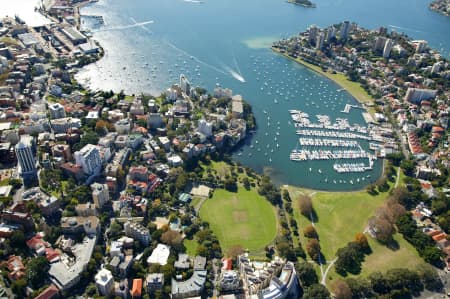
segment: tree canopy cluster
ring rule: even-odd
[[[444,266],[442,260],[443,254],[441,250],[437,248],[434,242],[431,237],[427,235],[418,229],[416,224],[412,218],[410,213],[402,216],[398,219],[396,224],[399,231],[407,241],[415,247],[419,254],[426,262],[438,267]]]

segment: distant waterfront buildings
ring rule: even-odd
[[[408,89],[405,96],[405,101],[415,104],[420,104],[423,100],[427,100],[434,99],[437,93],[437,90],[425,89],[412,88],[408,88]]]
[[[227,88],[217,87],[214,90],[214,97],[219,98],[231,98],[232,96],[232,90]]]
[[[428,44],[427,41],[423,40],[417,40],[419,41],[414,41],[412,42],[416,44],[416,53],[420,53],[424,52],[427,47]]]
[[[384,46],[383,51],[383,57],[385,58],[389,58],[392,48],[394,44],[394,43],[391,39],[387,39]]]
[[[323,45],[325,38],[325,34],[323,32],[319,32],[321,33],[317,34],[316,41],[316,49],[320,49],[319,50],[323,47]]]
[[[308,34],[309,32],[308,39],[308,40],[310,44],[314,44],[316,42],[318,31],[319,33],[319,28],[315,25],[311,25],[308,29]]]
[[[340,31],[340,39],[347,39],[350,31],[351,25],[349,21],[344,21],[341,26]]]
[[[379,51],[383,51],[386,42],[386,38],[382,36],[378,36],[375,41],[373,48],[374,53],[375,52]]]
[[[334,38],[336,37],[336,28],[334,26],[330,26],[326,31],[327,32],[326,34],[326,38],[327,42],[329,42]]]
[[[182,73],[180,76],[180,85],[181,91],[185,94],[189,96],[190,95],[190,91],[191,87],[190,83],[187,78]]]
[[[213,127],[211,123],[208,122],[204,119],[200,119],[198,122],[198,132],[202,133],[203,134],[207,137],[213,136],[212,135],[212,131]]]

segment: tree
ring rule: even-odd
[[[25,237],[23,231],[19,230],[15,230],[12,234],[10,238],[10,245],[14,248],[16,248],[20,250],[24,249],[26,244],[25,243]]]
[[[38,288],[44,284],[46,278],[46,274],[48,271],[50,266],[48,261],[45,257],[41,256],[33,258],[32,258],[30,262],[27,264],[26,275],[28,281],[33,288]]]
[[[407,269],[392,269],[388,270],[385,276],[388,285],[391,290],[406,290],[409,294],[417,295],[423,290],[423,286],[419,276],[417,273]]]
[[[262,176],[262,177],[259,183],[258,193],[263,196],[265,196],[268,201],[273,205],[277,205],[281,204],[281,194],[279,188],[278,188],[271,182],[270,178],[266,176]]]
[[[9,183],[13,188],[13,190],[15,190],[19,189],[22,185],[22,181],[19,179],[15,179],[11,178],[10,180],[9,178]]]
[[[423,251],[422,257],[426,262],[439,267],[443,263],[441,259],[444,255],[442,251],[438,248],[434,246],[427,246]]]
[[[316,230],[313,225],[309,225],[305,227],[303,231],[305,237],[309,238],[313,238],[318,239],[318,235]]]
[[[179,245],[182,243],[183,239],[180,233],[176,231],[172,230],[169,229],[168,231],[164,232],[161,236],[161,241],[166,244],[172,246]]]
[[[15,294],[17,298],[25,298],[26,293],[27,281],[24,279],[17,279],[19,280],[14,280],[11,285],[11,289],[14,294]]]
[[[367,279],[359,278],[348,278],[345,280],[347,284],[351,291],[353,298],[372,298],[373,296],[373,292],[372,287]]]
[[[355,236],[355,243],[360,247],[363,252],[368,253],[370,250],[370,246],[368,242],[368,240],[364,233],[357,233]]]
[[[109,232],[109,236],[111,239],[115,239],[119,238],[122,233],[123,229],[122,225],[119,223],[115,221],[112,221],[110,225]]]
[[[232,192],[236,192],[237,190],[237,181],[235,176],[228,176],[224,181],[224,188],[228,191]]]
[[[315,284],[314,284],[307,288],[305,293],[304,294],[303,298],[306,299],[326,299],[330,298],[330,294],[326,287],[321,284],[317,284],[319,283]]]
[[[339,299],[351,299],[352,297],[352,292],[350,288],[346,282],[342,280],[338,279],[336,279],[333,283],[332,287],[334,298]]]
[[[280,255],[290,261],[297,261],[297,256],[292,246],[286,241],[282,241],[277,244],[277,249]]]
[[[243,249],[242,245],[238,244],[239,245],[234,245],[230,247],[227,253],[227,255],[231,258],[235,258],[240,255],[244,253],[244,247]]]
[[[428,265],[423,265],[418,268],[418,273],[424,285],[424,286],[427,290],[434,291],[438,292],[442,290],[443,286],[443,284],[438,273],[437,272],[432,266]]]
[[[386,158],[391,161],[391,163],[395,166],[400,166],[401,161],[404,159],[404,155],[400,152],[396,153],[394,153],[386,155]]]
[[[353,274],[359,274],[361,270],[361,263],[364,257],[363,253],[359,251],[359,247],[356,243],[350,242],[347,246],[339,249],[336,254],[337,257],[335,265],[336,272],[337,272],[343,276],[347,275],[347,271]]]
[[[377,240],[383,243],[387,243],[391,241],[392,239],[393,234],[395,233],[395,229],[393,225],[387,220],[383,218],[376,217],[372,217],[369,221],[369,226],[374,233]]]
[[[408,176],[412,176],[414,174],[415,166],[415,162],[412,160],[403,160],[400,165],[400,166],[404,171],[404,173]]]
[[[389,292],[389,286],[387,281],[383,275],[379,272],[374,272],[369,275],[369,281],[372,286],[373,290],[373,291],[381,295]]]
[[[250,179],[249,181],[248,177],[244,177],[242,181],[243,185],[246,190],[249,190],[250,188]]]
[[[321,253],[320,252],[321,248],[320,247],[319,241],[316,239],[310,239],[307,244],[306,247],[306,249],[308,254],[313,260],[318,261]]]
[[[316,273],[313,267],[310,263],[306,262],[299,262],[295,264],[295,268],[299,279],[303,288],[306,288],[314,284],[318,283],[318,278]]]
[[[298,202],[300,211],[304,216],[309,218],[313,210],[312,200],[310,196],[306,195],[300,195],[298,199]]]
[[[178,192],[179,192],[183,191],[186,187],[188,180],[187,174],[185,172],[181,172],[177,177],[175,182],[175,186]]]

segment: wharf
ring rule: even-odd
[[[290,155],[290,160],[295,161],[318,160],[325,160],[336,159],[334,160],[343,159],[362,159],[366,158],[373,159],[377,159],[374,155],[362,150],[338,150],[334,151],[328,150],[309,150],[304,149],[300,150],[293,150]]]
[[[296,133],[298,135],[308,136],[327,137],[342,138],[351,139],[355,139],[370,140],[373,138],[371,137],[366,135],[353,133],[351,132],[338,132],[334,131],[316,130],[308,130],[302,129],[304,130],[297,130]]]
[[[299,138],[299,142],[301,146],[316,146],[337,147],[358,147],[359,145],[358,141],[352,140],[332,139],[310,138]]]
[[[349,113],[352,108],[358,109],[362,109],[364,110],[365,108],[360,106],[348,104],[346,104],[344,108],[341,112],[345,113]]]

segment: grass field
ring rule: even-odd
[[[386,193],[373,196],[364,191],[352,192],[319,192],[315,193],[294,187],[288,187],[293,201],[294,215],[299,224],[300,228],[310,224],[310,220],[303,216],[299,210],[297,198],[302,193],[308,194],[313,194],[312,197],[314,209],[318,216],[318,221],[316,224],[316,228],[319,235],[323,254],[328,259],[332,259],[338,249],[344,246],[354,239],[356,233],[363,232],[367,224],[367,220],[372,216],[377,207],[381,205],[386,197]]]
[[[184,239],[183,243],[186,248],[186,253],[191,256],[195,256],[196,254],[198,243],[194,239],[192,240]]]
[[[229,192],[222,189],[216,189],[212,198],[207,200],[202,206],[200,213],[201,219],[207,221],[218,238],[220,242],[223,252],[226,254],[229,248],[235,245],[240,245],[245,249],[252,251],[259,251],[266,245],[272,242],[277,233],[277,228],[276,211],[268,202],[253,189],[248,191],[243,188],[239,188],[237,193]]]
[[[356,233],[364,231],[369,219],[374,213],[377,208],[382,205],[389,193],[381,193],[375,196],[369,195],[366,191],[348,192],[318,192],[289,186],[288,189],[293,200],[294,216],[299,225],[300,239],[304,247],[307,241],[302,235],[302,229],[312,222],[300,213],[297,199],[300,194],[309,194],[312,198],[314,210],[318,218],[315,224],[316,229],[319,235],[322,252],[328,261],[334,259],[337,249],[345,246],[348,242],[353,241]],[[415,249],[398,234],[393,237],[397,242],[399,246],[397,250],[390,249],[369,237],[369,242],[372,249],[372,253],[366,257],[362,265],[361,275],[366,276],[375,271],[385,272],[390,269],[403,267],[410,268],[416,268],[424,263]],[[338,276],[332,267],[328,277],[332,279]]]
[[[398,242],[399,248],[396,250],[392,250],[372,239],[369,239],[369,243],[372,249],[373,253],[367,257],[362,265],[361,275],[366,276],[373,272],[378,271],[384,272],[390,269],[399,268],[416,269],[418,266],[426,264],[419,256],[415,248],[406,241],[400,234],[396,234],[393,239]]]

